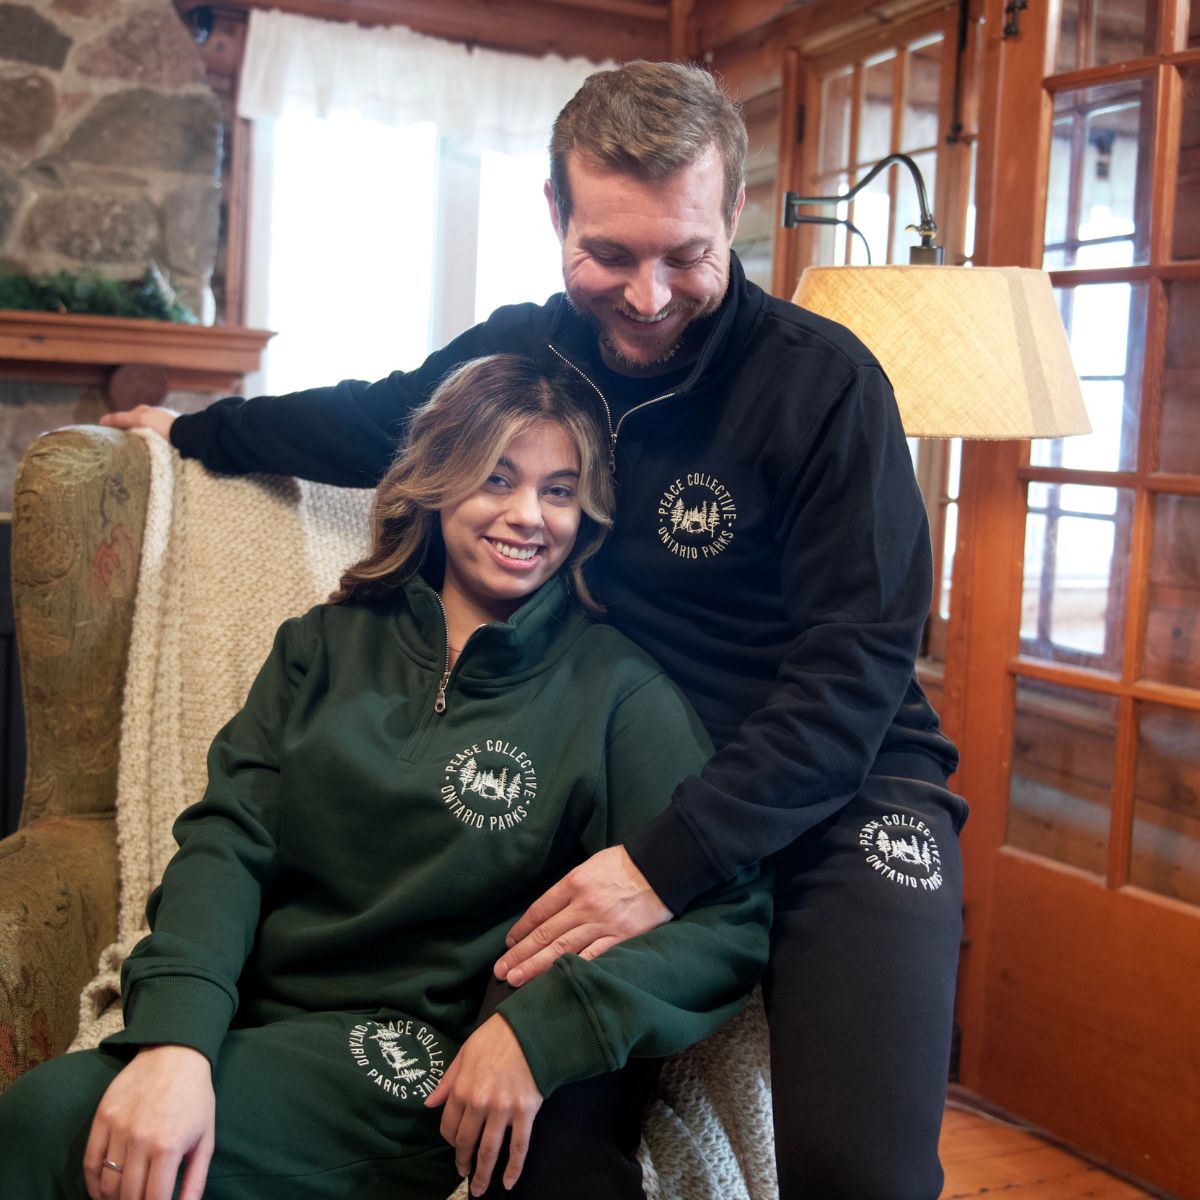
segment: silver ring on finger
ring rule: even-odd
[[[106,1158],[102,1164],[102,1168],[111,1170],[119,1173],[123,1173],[123,1166]]]

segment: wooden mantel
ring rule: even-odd
[[[243,377],[259,368],[262,352],[272,332],[238,327],[190,325],[150,320],[7,310],[0,310],[0,378],[17,378],[72,385],[108,385],[116,370],[126,366],[161,371],[170,390],[212,393],[236,391]]]

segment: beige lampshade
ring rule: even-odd
[[[878,358],[893,385],[906,434],[913,437],[1007,439],[1058,437],[1091,432],[1064,329],[1046,273],[1033,269],[931,266],[842,267],[806,268],[793,297],[794,303],[849,327]]]

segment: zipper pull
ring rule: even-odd
[[[446,690],[451,672],[447,671],[442,675],[438,686],[434,708],[434,712],[439,715],[445,712],[447,707],[446,696]]]

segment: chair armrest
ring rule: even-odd
[[[94,974],[101,949],[116,939],[118,880],[114,817],[74,817],[53,817],[31,824],[0,842],[0,1091],[35,1064],[64,1051],[77,1031],[81,988]]]
[[[25,710],[28,757],[22,825],[48,816],[105,813],[114,810],[121,706],[149,487],[149,455],[141,437],[100,427],[82,426],[59,430],[38,439],[28,450],[20,467],[14,494],[12,563],[14,612]]]

